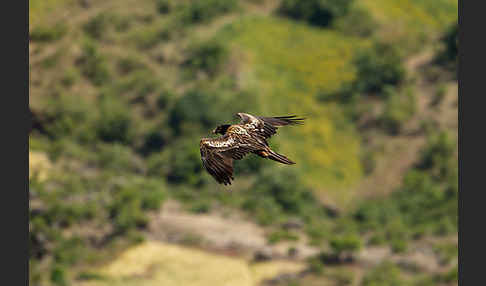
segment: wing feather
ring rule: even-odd
[[[297,117],[296,115],[285,116],[271,117],[254,116],[246,113],[236,113],[241,119],[240,124],[244,125],[252,134],[264,139],[267,139],[277,133],[278,127],[289,125],[298,125],[303,124],[304,118]]]
[[[239,138],[232,134],[227,134],[221,137],[213,139],[209,138],[202,139],[200,143],[200,149],[202,162],[204,167],[208,172],[211,175],[215,178],[217,182],[226,185],[231,185],[231,180],[233,180],[233,160],[240,160],[247,154],[255,150],[255,147],[253,147],[249,144],[244,143],[241,138]]]
[[[289,116],[269,117],[256,117],[264,121],[264,123],[269,124],[275,127],[277,127],[289,125],[301,125],[305,119],[306,118],[300,118],[295,115],[291,115]]]

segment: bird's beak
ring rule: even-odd
[[[213,129],[212,132],[212,134],[216,134],[216,129]]]

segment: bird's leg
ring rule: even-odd
[[[262,151],[258,151],[257,155],[258,155],[263,158],[267,158],[269,155],[269,153],[265,151],[261,150]]]

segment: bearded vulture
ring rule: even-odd
[[[252,153],[264,158],[270,159],[285,164],[290,165],[295,163],[283,155],[277,153],[270,148],[267,141],[272,135],[276,134],[277,128],[286,125],[296,125],[303,124],[304,118],[299,118],[296,116],[265,117],[255,116],[245,113],[239,113],[235,114],[240,118],[239,124],[225,124],[217,127],[211,132],[214,134],[222,134],[217,138],[203,138],[200,142],[200,152],[203,165],[210,175],[214,177],[218,183],[226,185],[231,185],[231,180],[234,180],[233,173],[233,160],[241,160],[247,153]]]

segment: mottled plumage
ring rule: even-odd
[[[277,128],[282,126],[302,124],[304,119],[293,116],[271,117],[259,117],[244,113],[236,113],[241,120],[238,124],[231,125],[227,124],[219,126],[212,131],[216,134],[222,134],[222,136],[217,138],[203,138],[200,142],[200,148],[202,163],[206,170],[220,183],[226,185],[231,184],[231,180],[234,180],[233,173],[233,160],[239,160],[249,153],[253,153],[263,158],[271,159],[284,164],[296,164],[283,155],[277,153],[270,149],[267,141],[272,135],[276,134]]]

